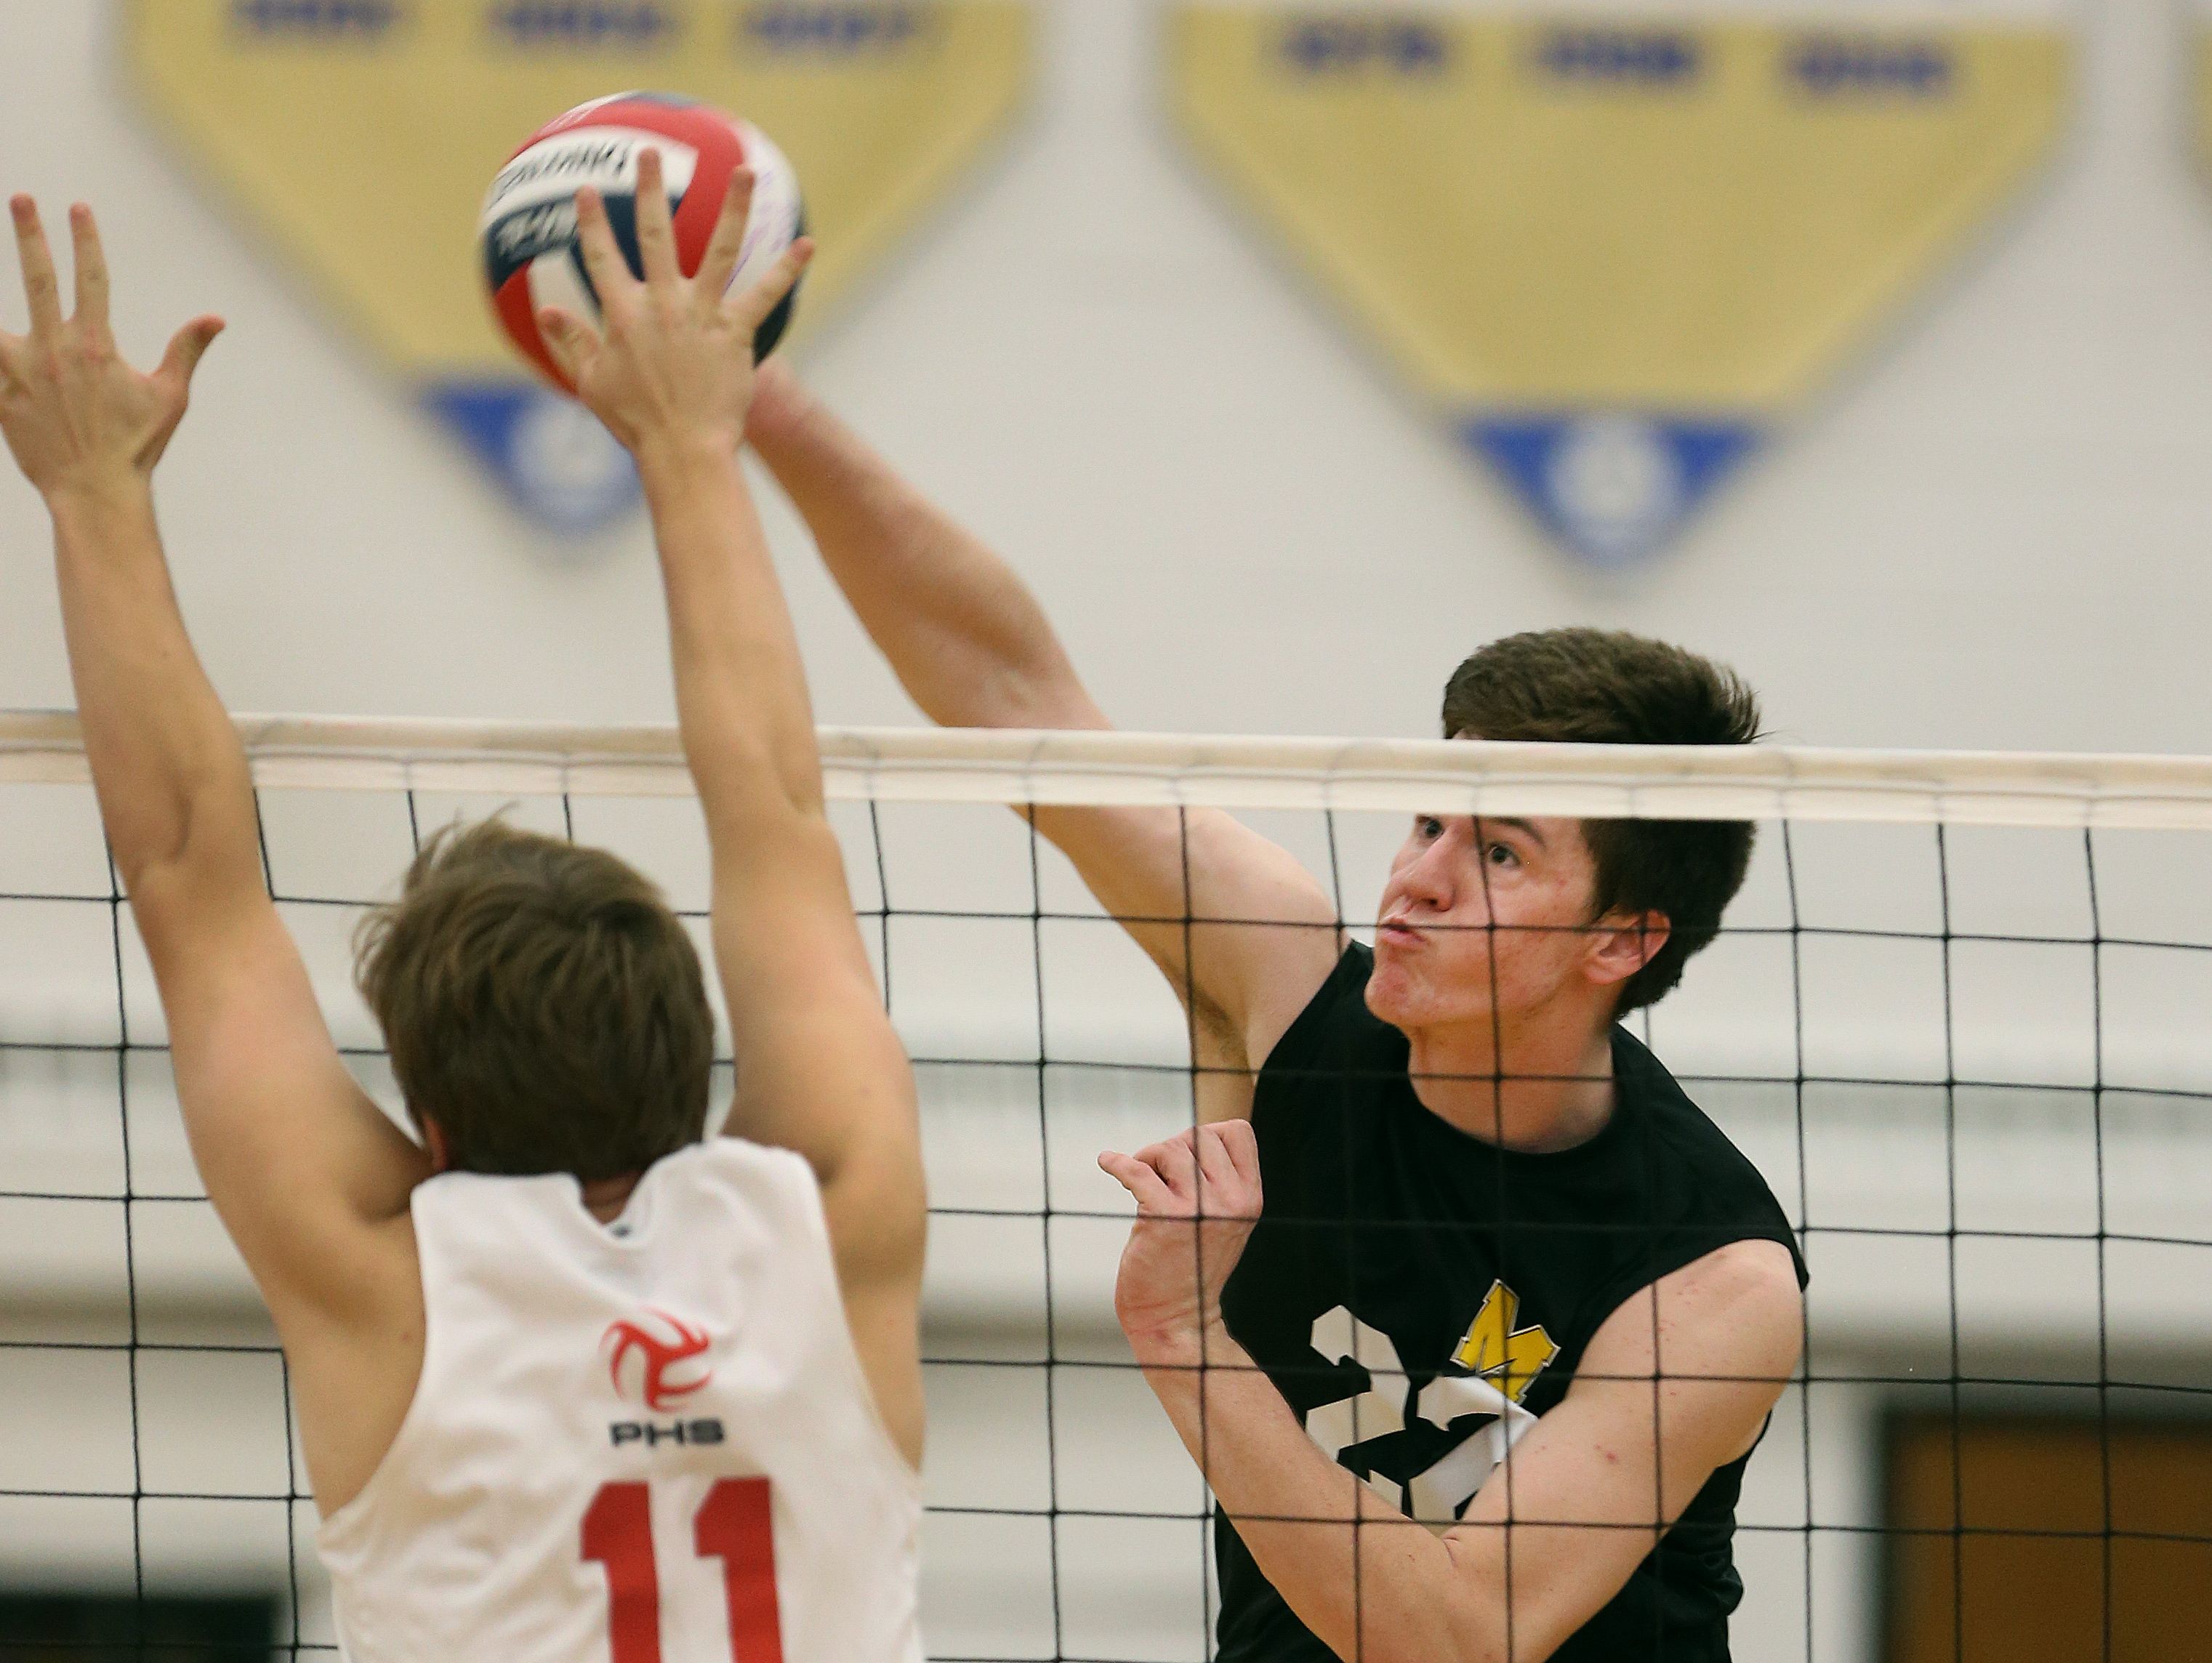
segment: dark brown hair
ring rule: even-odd
[[[446,1138],[455,1169],[514,1176],[567,1171],[588,1182],[633,1174],[703,1136],[714,1032],[698,955],[684,928],[650,881],[613,855],[519,829],[496,820],[438,832],[414,859],[397,901],[370,913],[356,936],[357,984],[384,1030],[398,1083],[417,1123],[434,1123]]]
[[[1755,694],[1734,672],[1680,647],[1631,634],[1585,628],[1521,634],[1490,644],[1466,660],[1449,679],[1442,705],[1444,735],[1496,740],[1644,744],[1741,745],[1759,738],[1759,713]],[[1678,984],[1687,960],[1716,938],[1723,911],[1745,881],[1754,839],[1750,822],[1593,819],[1582,824],[1596,866],[1592,920],[1620,909],[1660,912],[1670,921],[1669,939],[1620,989],[1616,1015],[1653,1004]]]

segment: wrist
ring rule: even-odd
[[[118,464],[72,474],[68,477],[41,487],[41,494],[51,514],[57,519],[94,518],[142,509],[151,499],[151,476],[129,464]]]
[[[1220,1364],[1243,1354],[1216,1311],[1125,1330],[1126,1335],[1140,1367],[1148,1369],[1192,1371]]]
[[[702,480],[714,480],[737,470],[738,441],[733,436],[713,430],[686,428],[641,436],[631,446],[642,483],[648,494]]]

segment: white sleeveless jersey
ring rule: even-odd
[[[574,1179],[441,1175],[419,1187],[412,1202],[428,1325],[422,1378],[395,1441],[364,1492],[324,1524],[318,1542],[331,1577],[338,1634],[351,1663],[921,1663],[917,1609],[920,1482],[884,1427],[852,1344],[813,1173],[798,1155],[722,1138],[664,1159],[646,1173],[622,1218],[603,1226],[584,1209]]]

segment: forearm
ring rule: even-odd
[[[55,525],[58,576],[67,646],[88,757],[116,865],[134,895],[155,871],[185,868],[260,888],[258,844],[250,774],[235,729],[195,654],[179,611],[161,549],[149,486],[133,477],[106,489],[58,495],[49,503]]]
[[[830,573],[913,699],[932,719],[944,725],[1083,728],[1106,726],[1037,602],[1008,565],[915,490],[831,413],[787,382],[773,411],[761,410],[747,437],[809,525]]]
[[[1235,1342],[1217,1328],[1205,1342],[1141,1348],[1146,1378],[1262,1573],[1305,1625],[1340,1658],[1366,1662],[1503,1663],[1504,1646],[1483,1643],[1480,1611],[1493,1590],[1473,1585],[1446,1542],[1385,1502],[1315,1446],[1280,1393]]]
[[[794,632],[756,511],[736,457],[717,446],[677,444],[641,456],[641,470],[653,515],[668,606],[678,710],[685,752],[708,814],[710,831],[763,813],[819,815],[823,804],[819,757],[811,706]]]

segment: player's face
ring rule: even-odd
[[[1577,820],[1421,816],[1395,859],[1379,908],[1375,968],[1367,992],[1368,1005],[1380,1019],[1407,1030],[1496,1019],[1509,1023],[1541,1011],[1572,989],[1589,989],[1601,937],[1590,929],[1595,875],[1594,859]]]

